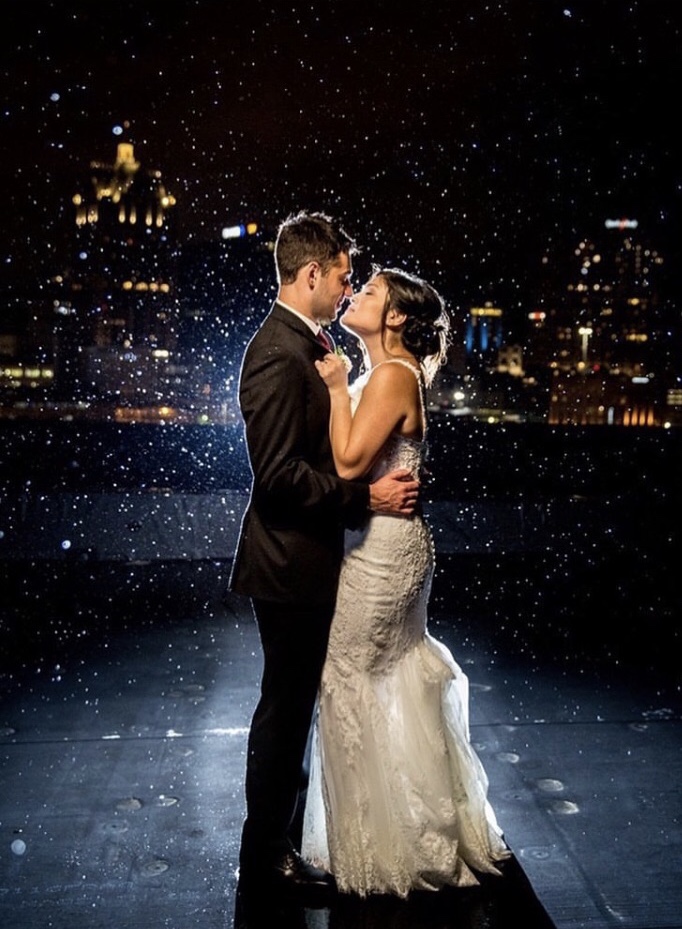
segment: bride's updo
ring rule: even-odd
[[[431,285],[415,275],[395,268],[384,268],[374,265],[372,269],[372,277],[379,277],[385,282],[388,292],[385,315],[391,307],[407,316],[401,332],[404,347],[420,362],[426,386],[431,385],[439,367],[445,363],[450,342],[450,322],[443,299]]]

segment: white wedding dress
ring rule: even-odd
[[[342,892],[395,894],[404,898],[412,890],[434,890],[446,885],[465,886],[479,883],[475,872],[499,873],[494,863],[510,855],[487,797],[488,778],[469,740],[468,680],[447,648],[427,633],[427,609],[434,567],[434,549],[430,530],[420,515],[408,519],[374,513],[363,530],[348,533],[327,657],[320,688],[303,833],[302,855],[333,873]],[[372,470],[371,479],[399,466],[419,474],[426,443],[393,435]],[[370,373],[356,379],[350,390],[354,410]]]

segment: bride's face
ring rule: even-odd
[[[361,290],[353,295],[349,304],[340,319],[341,326],[351,332],[363,337],[377,333],[381,333],[384,322],[384,314],[388,293],[387,285],[381,277],[373,277],[368,280]]]

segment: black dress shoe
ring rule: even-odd
[[[297,900],[298,894],[263,892],[263,887],[254,888],[250,891],[238,884],[235,902],[234,919],[232,929],[308,929],[309,925],[305,917],[305,910],[310,905],[306,895],[305,899]]]
[[[273,876],[278,885],[295,889],[327,892],[336,890],[335,880],[332,875],[302,858],[296,850],[290,849],[275,862]]]

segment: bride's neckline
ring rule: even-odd
[[[417,364],[414,363],[406,358],[397,357],[395,358],[386,359],[377,363],[368,369],[368,373],[370,373],[380,366],[389,363],[399,363],[413,371],[417,377],[421,377],[421,371]]]

